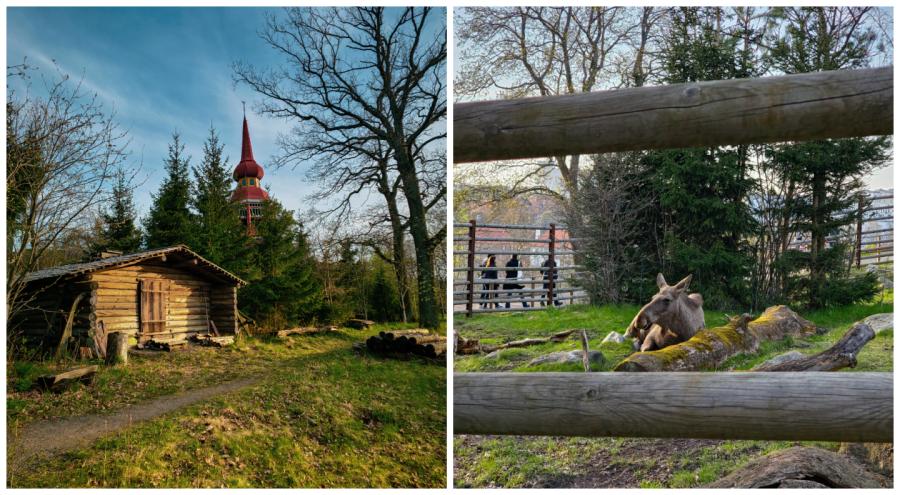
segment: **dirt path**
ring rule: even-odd
[[[103,415],[87,415],[33,423],[26,426],[9,439],[10,461],[12,470],[36,454],[65,451],[88,444],[100,437],[119,431],[136,423],[147,421],[180,408],[253,385],[260,381],[261,376],[228,382],[205,388],[189,390],[177,394],[161,397],[144,403],[133,405],[111,414]]]

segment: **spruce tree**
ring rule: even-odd
[[[829,241],[831,236],[850,230],[857,220],[856,214],[848,214],[864,194],[862,177],[886,163],[891,145],[888,137],[873,138],[830,139],[780,145],[772,148],[770,157],[793,196],[785,198],[786,217],[792,219],[794,232],[808,233],[810,237],[809,250],[787,249],[775,264],[782,273],[782,295],[790,301],[812,307],[846,304],[869,298],[877,292],[877,280],[873,274],[853,275],[848,271],[848,243]],[[864,67],[868,65],[877,36],[861,22],[867,11],[865,7],[804,7],[778,9],[778,15],[787,21],[786,28],[774,41],[770,56],[771,64],[788,74]]]
[[[193,236],[193,247],[200,255],[229,270],[235,271],[240,268],[241,261],[246,252],[248,238],[236,205],[230,201],[232,180],[226,164],[228,159],[223,158],[224,145],[220,143],[218,134],[212,126],[205,143],[203,159],[198,167],[193,167],[195,182],[192,186],[192,192],[190,204],[195,214],[196,229]]]
[[[153,202],[148,216],[144,222],[146,237],[146,246],[151,249],[181,244],[192,245],[193,220],[189,207],[190,188],[189,165],[189,157],[184,156],[184,147],[178,133],[174,133],[168,149],[168,156],[165,161],[165,167],[167,175],[158,192],[153,197]]]
[[[308,321],[315,316],[321,303],[321,284],[315,275],[315,261],[312,257],[302,225],[276,200],[267,200],[262,207],[262,217],[255,223],[257,236],[254,245],[245,258],[242,269],[237,273],[249,283],[239,291],[239,306],[252,318],[270,328],[282,328]]]
[[[748,176],[745,150],[739,147],[677,149],[647,152],[643,161],[650,171],[648,185],[658,200],[657,218],[652,221],[659,230],[656,238],[663,241],[659,257],[663,261],[659,269],[674,278],[693,274],[692,289],[700,291],[711,307],[734,307],[747,303],[747,282],[753,261],[747,238],[755,227],[747,198],[754,183]],[[677,9],[672,15],[672,28],[668,33],[663,54],[665,69],[665,82],[670,84],[746,77],[736,45],[736,38],[724,36],[717,27],[722,12],[720,8],[690,8]]]
[[[137,215],[135,209],[133,199],[133,191],[129,184],[124,170],[120,169],[116,171],[115,183],[112,189],[111,203],[108,209],[100,214],[100,223],[98,237],[92,245],[91,252],[95,254],[107,250],[116,250],[127,254],[140,250],[142,240],[141,233],[136,224]]]

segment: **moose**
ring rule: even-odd
[[[689,275],[674,285],[668,285],[662,273],[658,273],[656,281],[659,291],[646,305],[642,307],[626,330],[626,335],[635,339],[635,350],[648,351],[659,349],[688,340],[705,327],[704,313],[702,308],[703,300],[699,293],[687,294],[687,289],[693,275]]]

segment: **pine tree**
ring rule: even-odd
[[[116,172],[115,183],[112,190],[111,204],[108,209],[100,214],[100,225],[98,237],[92,245],[91,252],[95,254],[107,250],[114,250],[126,253],[136,252],[140,249],[142,240],[141,233],[136,224],[137,215],[135,209],[133,199],[133,190],[129,184],[124,170],[120,169]]]
[[[321,284],[314,274],[315,262],[310,253],[307,238],[300,223],[277,200],[268,200],[262,206],[262,216],[256,224],[256,242],[244,260],[243,268],[237,272],[249,283],[239,291],[239,306],[257,321],[271,328],[282,328],[308,321],[315,316],[321,303]]]
[[[235,271],[240,268],[241,261],[246,252],[248,238],[246,234],[246,230],[240,219],[236,205],[230,201],[232,179],[225,164],[228,160],[223,158],[224,145],[220,143],[218,135],[213,127],[210,127],[208,136],[204,146],[204,155],[200,165],[193,168],[195,182],[192,187],[192,195],[190,204],[194,211],[196,229],[194,233],[192,245],[200,255],[229,270]]]
[[[190,188],[189,165],[190,158],[184,156],[184,147],[178,133],[174,133],[168,149],[168,156],[165,162],[167,177],[160,187],[158,193],[153,196],[153,203],[149,214],[144,223],[146,235],[146,246],[151,249],[179,244],[192,245],[193,220],[189,207]]]

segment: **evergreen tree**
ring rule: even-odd
[[[828,238],[855,224],[857,215],[847,214],[863,195],[862,177],[888,161],[890,139],[882,137],[813,141],[780,145],[772,148],[770,155],[791,196],[784,199],[785,216],[793,220],[793,232],[808,233],[811,239],[808,251],[785,250],[775,264],[782,273],[782,295],[791,301],[813,307],[846,304],[872,297],[877,291],[877,280],[873,274],[854,276],[849,273],[847,259],[848,247],[845,243],[829,242]],[[806,7],[778,9],[778,15],[788,21],[785,30],[774,40],[770,58],[772,65],[789,74],[863,67],[867,65],[877,36],[861,22],[869,10],[864,7]]]
[[[168,156],[165,162],[167,177],[160,187],[158,193],[153,196],[153,203],[148,216],[144,222],[146,237],[146,246],[151,249],[180,244],[192,245],[193,220],[189,207],[190,188],[189,165],[190,158],[184,156],[184,147],[178,133],[174,133],[168,149]]]
[[[746,238],[753,232],[754,224],[747,198],[754,183],[747,173],[746,149],[742,147],[717,147],[664,150],[645,153],[644,162],[650,170],[648,185],[657,198],[659,206],[654,224],[660,231],[655,238],[664,240],[658,257],[662,262],[661,271],[677,278],[693,273],[692,289],[700,291],[712,307],[732,307],[747,303],[747,284],[753,260]],[[666,70],[665,82],[672,84],[709,80],[728,79],[747,76],[736,46],[736,38],[723,36],[719,28],[723,13],[721,8],[691,8],[680,8],[672,14],[672,28],[667,37],[663,57]]]
[[[94,254],[107,250],[116,250],[125,253],[137,252],[140,248],[142,239],[140,231],[136,225],[137,216],[133,200],[133,191],[129,184],[123,169],[119,169],[116,173],[115,182],[112,191],[111,205],[108,209],[100,214],[100,223],[98,237],[92,244],[90,251]]]
[[[194,181],[190,203],[194,211],[196,229],[194,233],[192,246],[200,255],[229,270],[235,271],[240,269],[241,261],[246,253],[248,237],[235,204],[231,202],[232,177],[226,166],[227,159],[223,159],[224,145],[220,143],[219,137],[214,128],[210,127],[208,136],[204,146],[204,155],[199,167],[193,167]]]
[[[253,247],[249,251],[238,274],[249,283],[238,292],[240,308],[254,319],[271,328],[283,328],[311,320],[317,314],[321,301],[321,284],[315,275],[315,262],[310,253],[307,238],[300,223],[277,200],[270,200],[263,203],[261,219],[255,224],[257,236]]]

